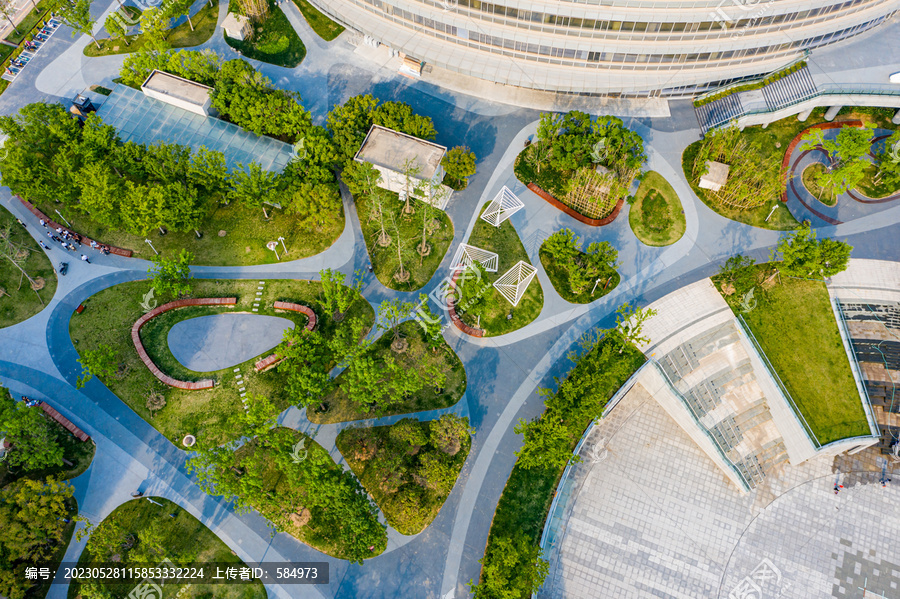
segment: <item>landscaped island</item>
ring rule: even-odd
[[[559,202],[588,219],[602,220],[610,216],[625,199],[646,158],[641,136],[628,129],[620,119],[610,116],[598,117],[595,121],[586,113],[572,111],[564,115],[542,114],[535,139],[516,158],[514,170],[517,178],[525,184],[533,184],[551,195]]]
[[[25,228],[6,210],[0,210],[0,328],[4,328],[25,320],[42,310],[52,298],[57,286],[57,275],[52,265],[44,253]]]

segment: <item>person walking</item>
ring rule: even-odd
[[[81,255],[81,260],[89,264],[90,264],[90,260],[89,259],[86,255],[82,254]]]
[[[51,249],[41,240],[38,241],[38,242],[41,247],[46,250],[47,250]]]
[[[40,219],[39,222],[42,227],[46,229],[47,227],[46,221],[42,219]]]

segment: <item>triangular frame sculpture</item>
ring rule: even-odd
[[[515,213],[525,207],[522,202],[505,184],[481,215],[481,219],[496,227],[500,227],[502,223]]]
[[[451,263],[450,271],[461,271],[472,266],[473,262],[478,262],[488,272],[497,272],[498,268],[499,256],[495,253],[473,246],[465,244],[460,244]]]
[[[514,307],[517,306],[537,272],[536,268],[527,262],[521,260],[497,279],[493,284],[494,288],[510,302]]]

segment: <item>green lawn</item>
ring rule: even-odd
[[[15,44],[21,44],[24,39],[26,39],[33,28],[44,18],[50,15],[47,13],[59,4],[59,0],[40,0],[37,4],[16,28],[18,32],[14,30],[11,34],[7,36],[6,40]]]
[[[701,141],[697,141],[688,146],[684,151],[682,157],[682,165],[686,179],[695,193],[707,207],[726,218],[749,225],[772,230],[790,230],[798,228],[800,224],[792,215],[780,199],[770,203],[766,203],[756,208],[740,209],[710,201],[704,190],[700,189],[691,179],[692,166],[701,143]],[[767,222],[766,219],[773,207],[777,206]],[[758,128],[749,126],[744,132]],[[782,158],[784,151],[782,148],[781,154]],[[773,153],[778,151],[772,148]]]
[[[650,171],[645,174],[629,212],[629,223],[633,231],[640,241],[649,246],[665,246],[673,244],[682,237],[686,229],[686,221],[680,200],[671,185],[658,173]]]
[[[462,291],[462,297],[457,302],[457,313],[466,324],[485,330],[485,336],[498,336],[521,328],[532,322],[540,314],[543,304],[543,290],[536,274],[516,308],[501,294],[491,284],[521,260],[530,264],[530,260],[515,229],[508,219],[498,228],[478,218],[467,244],[499,254],[498,269],[497,273],[487,273],[483,281],[460,279],[458,284]],[[487,202],[481,212],[488,206]]]
[[[172,376],[193,380],[211,378],[217,381],[216,388],[198,391],[188,391],[171,388],[160,383],[140,361],[130,337],[131,326],[143,313],[140,303],[150,284],[145,281],[122,284],[102,291],[84,302],[86,309],[82,314],[74,314],[70,322],[70,334],[77,347],[96,347],[103,343],[116,349],[123,364],[119,375],[102,381],[131,408],[178,446],[187,433],[201,438],[205,433],[217,439],[223,435],[222,428],[229,414],[242,409],[239,387],[244,386],[247,393],[266,396],[279,407],[284,408],[295,403],[284,388],[283,377],[275,369],[258,374],[252,369],[259,356],[238,365],[243,378],[239,385],[232,367],[218,372],[198,373],[189,371],[174,360],[165,340],[169,329],[174,323],[189,317],[222,312],[251,312],[258,281],[212,280],[195,280],[192,297],[239,297],[235,308],[188,308],[170,312],[145,325],[141,335],[146,349],[160,368]],[[327,336],[333,334],[336,325],[322,307],[321,283],[295,280],[268,280],[265,285],[258,314],[289,318],[299,326],[305,326],[305,317],[298,313],[273,311],[273,301],[290,301],[311,306],[318,316],[318,330]],[[356,301],[345,321],[359,316],[371,324],[374,320],[373,310],[366,302]],[[152,416],[146,405],[151,390],[163,393],[167,405]]]
[[[6,60],[6,58],[10,56],[17,48],[9,46],[5,44],[0,44],[0,63]]]
[[[194,27],[193,31],[187,21],[171,29],[166,37],[166,42],[173,48],[185,48],[201,45],[211,38],[216,28],[218,16],[218,1],[211,6],[206,2],[195,15],[190,15]],[[99,47],[92,41],[85,47],[83,52],[85,56],[92,57],[131,53],[142,50],[146,44],[146,38],[141,34],[127,36],[127,43],[120,38],[110,39],[111,38],[98,39]],[[141,12],[133,7],[127,7],[136,13]]]
[[[825,286],[822,282],[780,277],[781,281],[762,294],[757,293],[758,306],[743,317],[818,440],[823,445],[839,439],[869,434],[869,429],[860,398],[830,304],[830,300]],[[733,295],[724,297],[736,315],[744,291],[739,289]],[[760,273],[772,270],[770,265],[754,266]],[[765,275],[759,274],[757,280],[765,279]],[[722,282],[717,278],[713,278],[717,285]]]
[[[876,176],[878,172],[878,167],[872,164],[865,168],[865,178],[856,189],[868,197],[874,199],[878,199],[887,197],[899,191],[900,189],[888,185],[883,181],[876,183]]]
[[[276,254],[266,248],[266,243],[284,236],[287,249],[286,259],[295,260],[320,253],[334,243],[343,231],[344,225],[343,207],[339,207],[334,213],[323,214],[321,223],[315,231],[300,229],[297,217],[276,209],[268,209],[270,220],[266,220],[261,209],[232,204],[214,206],[199,228],[204,237],[198,239],[193,232],[182,233],[170,232],[163,236],[154,230],[147,236],[157,250],[164,254],[177,253],[184,247],[195,255],[194,265],[235,266],[276,262]],[[86,216],[70,213],[65,215],[75,230],[86,236],[111,245],[132,249],[138,258],[151,259],[155,254],[145,241],[145,237],[114,230],[98,225]],[[54,214],[54,204],[40,205],[46,214]],[[279,242],[278,254],[282,261],[285,257]]]
[[[433,422],[420,422],[409,419],[391,426],[345,429],[337,436],[336,444],[350,467],[381,509],[390,525],[403,535],[415,535],[426,528],[438,514],[453,486],[448,480],[444,488],[431,481],[423,469],[423,460],[433,460],[448,470],[445,475],[455,483],[467,457],[471,444],[471,439],[468,433],[459,445],[444,452],[429,441],[422,445],[395,438],[390,432],[398,427],[409,426],[418,430],[423,439],[427,439]]]
[[[380,229],[380,223],[372,214],[372,202],[367,198],[355,198],[356,205],[362,231],[376,276],[382,284],[392,289],[402,291],[415,291],[424,286],[433,276],[453,239],[454,231],[453,223],[444,211],[430,208],[427,215],[427,240],[430,250],[427,256],[421,256],[416,249],[422,239],[424,203],[416,200],[410,201],[414,210],[413,214],[403,214],[404,203],[400,202],[396,193],[385,192],[385,225],[391,244],[383,248],[376,242]],[[399,238],[404,269],[410,274],[407,282],[399,282],[393,277],[399,270],[400,259],[397,247]]]
[[[0,258],[0,316],[0,328],[4,328],[25,320],[41,311],[54,295],[57,285],[57,277],[53,267],[43,251],[25,229],[17,223],[15,217],[5,209],[0,209],[0,234],[9,231],[9,241],[14,247],[11,261],[5,252]],[[18,261],[19,265],[38,286],[44,285],[38,292],[34,289],[13,261]],[[0,250],[8,243],[5,239],[0,239]]]
[[[377,361],[380,356],[391,354],[405,369],[415,369],[424,364],[433,364],[439,367],[446,373],[447,382],[440,392],[429,386],[421,390],[403,403],[378,412],[352,402],[340,387],[344,375],[340,375],[335,379],[338,387],[323,398],[323,403],[328,406],[326,411],[310,408],[307,414],[311,421],[317,423],[330,423],[351,421],[381,416],[403,414],[448,407],[454,405],[462,396],[466,387],[466,375],[464,367],[458,357],[444,340],[436,351],[432,351],[428,346],[424,331],[415,321],[406,321],[400,325],[400,332],[410,345],[404,353],[395,353],[390,348],[393,336],[390,332],[383,335],[375,342],[370,350]]]
[[[344,31],[344,27],[333,21],[315,8],[306,0],[293,0],[312,29],[323,39],[327,41],[332,41]]]
[[[142,533],[146,534],[149,526],[159,527],[159,543],[165,550],[159,557],[160,562],[166,558],[179,566],[195,563],[219,563],[241,567],[245,565],[224,542],[192,515],[169,500],[161,498],[153,498],[157,505],[145,499],[131,500],[117,507],[103,522],[114,522],[127,534],[138,540],[133,549],[122,549],[121,565],[155,566],[155,564],[132,562],[131,552],[139,548]],[[166,597],[177,597],[181,599],[214,597],[225,599],[263,599],[268,596],[263,584],[258,582],[238,584],[171,584],[166,586]],[[102,585],[116,597],[125,597],[138,585],[133,581]],[[74,581],[68,588],[68,598],[73,599],[79,596],[80,582]],[[86,549],[79,558],[79,565],[91,563],[93,558]],[[207,580],[214,575],[209,572],[205,572]]]
[[[231,38],[222,33],[227,44],[247,58],[257,60],[284,67],[293,68],[300,64],[306,55],[306,48],[280,7],[274,3],[270,3],[269,15],[262,24],[254,25],[254,33],[249,40],[242,41]]]
[[[589,289],[580,294],[572,293],[569,281],[568,271],[555,261],[542,247],[539,254],[541,262],[553,286],[560,296],[570,303],[587,304],[604,296],[616,288],[620,281],[620,275],[616,272],[606,279],[600,282],[593,293]]]
[[[821,173],[825,171],[825,167],[821,164],[817,163],[807,167],[802,171],[801,178],[803,187],[813,195],[820,202],[828,206],[833,206],[837,204],[837,197],[834,197],[831,193],[820,187],[816,181],[816,177]]]

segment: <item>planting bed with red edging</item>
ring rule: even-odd
[[[580,213],[561,202],[552,195],[534,183],[528,183],[527,186],[531,191],[558,209],[581,222],[591,226],[602,226],[607,225],[614,221],[618,215],[624,203],[624,199],[619,199],[612,211],[609,215],[601,219],[596,219],[590,218]]]
[[[310,331],[314,330],[317,324],[317,317],[314,311],[310,308],[304,305],[286,302],[276,301],[273,306],[277,310],[283,310],[300,312],[306,315],[308,319],[306,329]],[[273,354],[255,363],[254,368],[257,372],[261,372],[273,367],[282,360],[277,354]]]
[[[140,337],[140,330],[149,321],[163,313],[171,310],[189,306],[215,305],[224,306],[235,306],[238,298],[202,298],[177,300],[157,307],[140,317],[134,324],[131,331],[131,336],[138,354],[142,361],[158,380],[169,386],[187,390],[200,390],[214,387],[214,381],[209,379],[193,382],[182,381],[172,378],[161,371],[150,358],[143,346]]]

